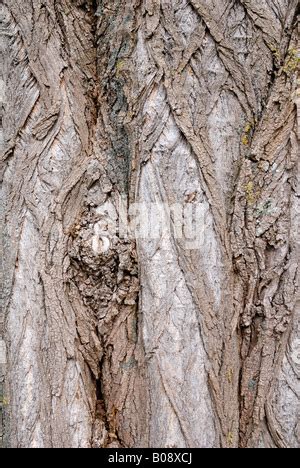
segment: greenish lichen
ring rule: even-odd
[[[300,55],[298,50],[294,48],[290,48],[288,52],[287,58],[285,64],[283,68],[283,71],[288,75],[290,75],[294,73],[298,70],[299,70],[300,60]]]
[[[248,384],[248,389],[252,391],[255,391],[257,386],[257,384],[256,380],[252,379],[251,378]]]
[[[249,146],[252,132],[253,132],[254,124],[253,122],[247,122],[245,127],[244,130],[241,140],[243,145],[245,146]]]
[[[255,202],[256,198],[255,196],[254,185],[253,181],[250,181],[246,184],[245,189],[246,195],[246,199],[249,205],[253,205]]]
[[[277,64],[280,64],[281,60],[282,60],[280,51],[275,47],[271,45],[269,45],[269,47],[275,60]]]
[[[249,146],[250,140],[249,142],[249,137],[247,135],[243,135],[242,137],[242,141],[241,139],[243,145],[245,146]]]
[[[234,440],[234,436],[232,432],[229,432],[227,436],[227,443],[230,448],[233,444]]]
[[[116,73],[117,77],[120,77],[120,75],[122,71],[123,70],[125,65],[125,61],[121,59],[117,61],[116,66]]]
[[[135,358],[133,357],[132,356],[129,360],[124,362],[120,364],[120,367],[124,370],[129,370],[137,366],[138,364]]]
[[[256,213],[257,217],[262,217],[267,215],[270,214],[270,210],[272,207],[272,200],[268,200],[262,207],[258,208],[257,207]]]
[[[228,369],[226,376],[229,383],[232,383],[233,382],[234,372],[232,368]]]

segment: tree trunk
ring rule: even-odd
[[[86,0],[0,0],[0,20],[1,273],[0,352],[0,437],[5,447],[56,448],[129,447],[287,448],[300,447],[299,404],[300,300],[298,290],[300,189],[297,115],[299,58],[298,45],[297,0]]]

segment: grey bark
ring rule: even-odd
[[[242,447],[291,448],[300,446],[299,405],[300,300],[299,295],[299,168],[297,104],[299,109],[298,1],[294,0],[97,0],[0,0],[0,181],[1,185],[0,410],[0,438],[4,445],[17,448],[186,447]],[[120,220],[119,199],[125,196],[125,219],[132,219],[131,203],[201,206],[197,220],[205,233],[201,249],[188,249],[186,239],[178,239],[173,232],[169,239],[132,238],[113,232],[113,225]]]

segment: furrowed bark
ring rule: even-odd
[[[0,41],[1,251],[0,374],[0,436],[8,447],[76,448],[129,447],[271,447],[299,447],[299,169],[297,105],[299,101],[297,1],[119,0],[80,1],[3,0],[0,4]],[[176,232],[176,213],[167,210],[179,208],[184,219],[194,212],[202,243],[195,247],[191,232]],[[133,208],[138,203],[157,231],[133,236],[120,228],[131,222],[131,232],[142,223]],[[169,236],[162,228],[171,220]]]

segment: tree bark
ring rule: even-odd
[[[0,180],[1,184],[0,411],[0,439],[4,446],[17,448],[188,447],[227,448],[295,448],[300,446],[299,405],[300,300],[299,295],[299,165],[297,104],[299,108],[298,0],[48,0],[0,0]],[[193,212],[202,242],[195,247],[188,232],[176,233],[176,215],[167,213],[172,206],[184,219]],[[149,211],[156,235],[143,231]],[[167,236],[163,227],[172,224]]]

